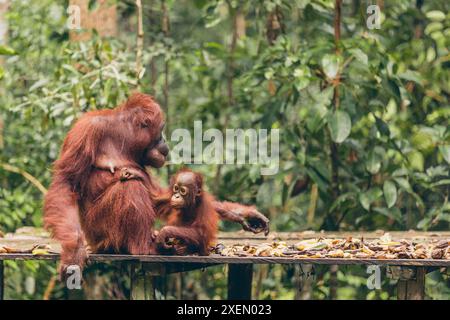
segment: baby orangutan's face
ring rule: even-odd
[[[195,203],[196,197],[200,196],[201,192],[201,186],[197,186],[195,176],[195,174],[191,172],[182,172],[176,176],[175,180],[172,186],[171,206],[178,209],[183,208],[187,208],[192,207]]]

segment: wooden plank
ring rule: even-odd
[[[371,232],[364,231],[358,232],[359,231],[345,232],[346,231],[336,232],[306,231],[300,232],[271,232],[267,237],[261,234],[253,234],[241,231],[235,232],[219,232],[219,242],[230,240],[247,241],[262,240],[269,242],[278,239],[287,241],[292,240],[299,240],[317,238],[344,238],[351,237],[353,238],[376,239],[380,238],[383,234],[388,233],[391,235],[392,239],[435,239],[450,238],[450,231],[445,231],[427,232],[411,230],[412,231],[384,231],[380,230]]]
[[[253,271],[253,264],[230,264],[228,271],[228,300],[250,300],[251,298],[252,285]]]
[[[4,300],[4,262],[2,261],[0,261],[0,300]]]
[[[248,232],[243,232],[224,232],[220,233],[218,243],[222,243],[226,245],[243,244],[249,244],[270,243],[276,240],[280,240],[285,241],[289,244],[294,244],[301,240],[315,238],[331,238],[344,239],[349,237],[356,238],[373,239],[378,238],[383,235],[383,232],[316,232],[312,231],[296,232],[271,232],[267,238],[260,234],[254,235]],[[0,236],[0,247],[5,246],[17,249],[29,249],[36,244],[47,244],[51,246],[52,250],[59,254],[60,248],[59,243],[49,237],[48,233],[38,229],[26,228],[21,228],[14,234],[8,234],[1,238]],[[450,239],[450,232],[423,232],[412,231],[408,232],[389,232],[393,240],[407,239],[411,240],[414,239],[433,240]]]
[[[425,281],[426,269],[423,267],[416,268],[414,277],[411,279],[399,279],[397,286],[397,296],[398,300],[423,300],[425,297]]]
[[[450,260],[438,259],[354,259],[332,258],[303,258],[281,257],[258,257],[250,256],[246,257],[222,256],[215,254],[207,256],[172,256],[150,255],[134,255],[112,254],[91,254],[89,260],[91,262],[100,262],[119,261],[140,262],[163,263],[196,263],[208,265],[216,264],[295,264],[350,265],[381,265],[429,267],[450,267]],[[59,255],[55,254],[43,255],[21,254],[0,254],[0,260],[55,260],[59,259]]]

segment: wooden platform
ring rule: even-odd
[[[383,259],[306,258],[274,257],[228,257],[215,254],[208,256],[171,256],[149,255],[95,254],[89,256],[89,262],[128,262],[132,267],[131,280],[134,290],[130,298],[138,299],[150,297],[140,287],[139,283],[144,283],[142,277],[157,277],[168,273],[183,272],[223,264],[229,264],[228,280],[229,288],[229,299],[251,299],[251,288],[253,264],[288,264],[311,265],[328,265],[332,266],[347,265],[373,265],[397,268],[398,280],[398,299],[424,299],[425,274],[430,270],[442,267],[450,268],[450,260],[412,259],[397,259],[393,260]],[[218,242],[226,244],[239,244],[270,242],[278,240],[294,243],[302,239],[321,238],[344,238],[348,237],[370,239],[379,238],[384,232],[339,232],[334,233],[312,232],[286,233],[271,233],[269,237],[241,232],[234,233],[221,233]],[[3,296],[3,260],[44,260],[55,261],[59,259],[59,245],[53,241],[44,233],[30,234],[31,230],[26,230],[0,239],[0,245],[16,248],[26,249],[31,247],[35,244],[49,244],[56,253],[45,255],[34,255],[27,253],[14,253],[0,254],[0,300]],[[403,239],[450,239],[450,232],[411,232],[390,232],[391,237],[396,240]]]
[[[207,256],[167,256],[145,255],[99,254],[91,254],[89,260],[93,262],[122,261],[149,263],[189,263],[216,264],[313,264],[336,265],[389,265],[426,267],[430,266],[437,267],[450,267],[450,260],[410,259],[364,259],[320,258],[314,259],[304,258],[274,257],[227,257],[214,254]],[[240,231],[241,232],[220,232],[218,242],[226,245],[237,244],[248,244],[269,243],[276,240],[280,240],[292,244],[304,239],[323,238],[352,238],[376,239],[383,235],[384,231],[372,232],[315,232],[311,231],[299,232],[283,232],[279,233],[273,232],[267,237]],[[24,228],[19,230],[16,234],[0,238],[0,246],[4,245],[19,249],[27,249],[36,244],[47,244],[51,246],[52,251],[59,252],[60,248],[59,244],[48,237],[47,233],[33,229]],[[450,232],[426,232],[410,231],[408,232],[389,232],[393,240],[408,239],[450,239]],[[59,254],[39,255],[16,253],[14,254],[0,254],[0,260],[59,260]]]
[[[450,260],[437,259],[355,259],[333,258],[300,258],[278,257],[236,257],[222,256],[215,254],[207,256],[172,256],[150,255],[132,255],[110,254],[91,254],[89,258],[89,262],[105,262],[112,261],[150,263],[174,263],[181,264],[198,263],[207,265],[228,264],[308,264],[331,265],[379,265],[427,267],[450,267]],[[40,255],[24,254],[18,253],[16,254],[0,254],[0,260],[59,260],[59,254]]]

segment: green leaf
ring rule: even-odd
[[[293,73],[294,79],[294,84],[296,88],[297,92],[305,88],[309,85],[310,81],[309,78],[311,74],[310,75],[310,70],[306,67],[299,67],[301,68],[296,68]]]
[[[294,84],[297,91],[300,91],[305,88],[310,84],[310,80],[306,78],[300,78],[296,80]]]
[[[417,225],[417,229],[422,229],[426,230],[428,225],[429,225],[431,221],[431,217],[426,217],[420,221],[419,222]]]
[[[328,55],[330,54],[326,55],[322,58],[322,67],[324,72],[327,76],[328,78],[333,79],[336,77],[339,71],[340,60],[338,56],[336,55]]]
[[[388,125],[380,118],[375,116],[376,122],[376,126],[381,135],[383,135],[389,137],[390,137],[390,130]]]
[[[406,178],[394,178],[395,182],[399,185],[400,188],[404,190],[408,193],[413,196],[416,201],[416,205],[419,207],[424,208],[424,204],[423,201],[420,196],[416,193],[414,191],[411,186],[409,182]]]
[[[405,80],[415,82],[419,84],[423,83],[422,82],[422,77],[420,73],[416,71],[408,70],[407,70],[403,73],[399,74],[399,77]]]
[[[366,167],[367,171],[373,175],[379,172],[379,171],[381,167],[382,158],[381,153],[376,150],[373,149],[369,151],[368,156],[366,163]]]
[[[426,27],[424,31],[426,35],[429,35],[433,33],[434,32],[439,31],[443,29],[443,24],[440,22],[430,22]]]
[[[355,193],[351,192],[349,192],[341,195],[334,201],[329,210],[332,212],[337,208],[340,207],[341,204],[348,201],[353,201],[353,203],[356,199]]]
[[[305,170],[308,175],[311,179],[315,183],[318,185],[319,189],[325,192],[328,189],[329,185],[328,181],[315,170],[314,169],[314,168],[305,167]]]
[[[450,164],[450,145],[442,145],[444,146],[439,146],[439,150],[446,162]]]
[[[449,176],[449,171],[446,167],[445,165],[438,165],[440,166],[431,167],[427,168],[426,172],[429,177],[437,177],[441,176],[445,177]]]
[[[409,192],[413,192],[413,191],[409,182],[406,178],[395,178],[395,180],[399,186],[405,190],[405,191]]]
[[[369,211],[370,209],[371,204],[383,195],[383,193],[381,189],[377,187],[371,189],[364,193],[360,194],[359,199],[359,200],[361,204],[365,210]]]
[[[397,189],[395,183],[389,180],[388,180],[384,182],[383,189],[384,196],[387,204],[388,208],[390,208],[394,206],[397,200]]]
[[[337,143],[342,143],[349,135],[351,131],[352,126],[350,116],[344,111],[338,110],[330,115],[328,121],[328,128],[329,128],[332,140]]]
[[[441,180],[431,184],[430,187],[431,188],[433,188],[439,186],[446,185],[450,185],[450,179],[445,179]]]
[[[397,208],[395,207],[390,209],[384,208],[375,208],[373,209],[374,211],[384,215],[400,223],[402,223],[402,216],[401,211]]]
[[[422,128],[422,129],[418,131],[412,136],[411,141],[415,148],[419,150],[426,150],[430,148],[435,148],[435,144],[433,142],[433,132],[429,130],[426,130]]]
[[[258,205],[264,208],[268,207],[272,204],[274,191],[274,187],[272,181],[268,181],[268,182],[263,183],[259,188],[256,199]]]
[[[418,171],[423,171],[424,169],[424,161],[425,161],[423,156],[422,153],[416,150],[413,150],[407,154],[407,157],[412,168]]]
[[[29,89],[30,92],[35,90],[46,85],[49,81],[50,80],[43,78],[45,79],[42,79],[34,83]]]
[[[400,90],[397,84],[394,80],[390,79],[388,79],[387,82],[387,87],[390,92],[394,95],[398,102],[401,98],[401,95]]]
[[[437,21],[441,21],[445,20],[446,16],[443,12],[437,10],[433,10],[426,13],[426,17],[430,19],[430,20]]]
[[[306,126],[308,130],[312,132],[316,132],[323,127],[326,121],[326,118],[328,111],[327,107],[330,105],[333,94],[333,87],[329,87],[319,93],[318,90],[313,99],[313,103],[307,105],[308,114],[305,116]]]
[[[394,177],[398,177],[407,176],[408,174],[408,170],[404,168],[398,168],[400,169],[396,169],[393,173],[392,171],[392,176]]]
[[[17,54],[15,50],[9,47],[4,45],[0,45],[0,55],[15,55]]]
[[[355,48],[356,49],[351,49],[350,52],[357,60],[366,65],[368,64],[368,58],[367,54],[364,53],[361,49]]]

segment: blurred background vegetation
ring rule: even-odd
[[[0,49],[0,233],[12,232],[22,226],[42,227],[42,198],[51,176],[51,164],[57,157],[62,140],[73,122],[85,111],[114,107],[136,88],[154,95],[164,109],[168,119],[166,137],[176,128],[193,128],[194,120],[203,120],[203,128],[280,128],[280,171],[274,176],[260,176],[260,167],[253,165],[203,165],[194,167],[205,174],[209,188],[218,198],[255,205],[271,219],[272,231],[325,230],[448,230],[450,221],[449,191],[450,187],[450,72],[450,4],[447,0],[343,1],[340,20],[333,0],[194,0],[142,0],[143,36],[142,56],[137,47],[138,15],[135,1],[106,1],[117,13],[117,30],[113,36],[103,37],[94,32],[84,41],[75,41],[66,26],[69,1],[33,0],[11,0],[2,18],[8,27],[7,36]],[[313,298],[391,299],[395,288],[385,279],[382,291],[369,291],[365,285],[367,275],[362,267],[344,267],[337,272],[337,293],[329,290],[330,268],[316,267],[309,292]],[[26,261],[6,263],[6,298],[41,299],[56,273],[54,263]],[[225,298],[227,289],[222,266],[167,278],[168,298]],[[275,299],[299,298],[298,280],[302,271],[292,266],[257,266],[255,297]],[[125,298],[129,289],[121,269],[113,265],[97,265],[88,268],[86,279],[92,285],[81,294],[88,298]],[[449,276],[438,271],[427,275],[427,296],[431,298],[450,298]],[[381,28],[369,30],[366,24],[367,6],[376,3],[381,9]],[[176,166],[152,172],[164,183]],[[58,285],[45,297],[54,299],[63,298],[67,293]],[[103,1],[87,1],[91,13],[97,10]],[[223,225],[221,230],[239,230],[239,226]]]

